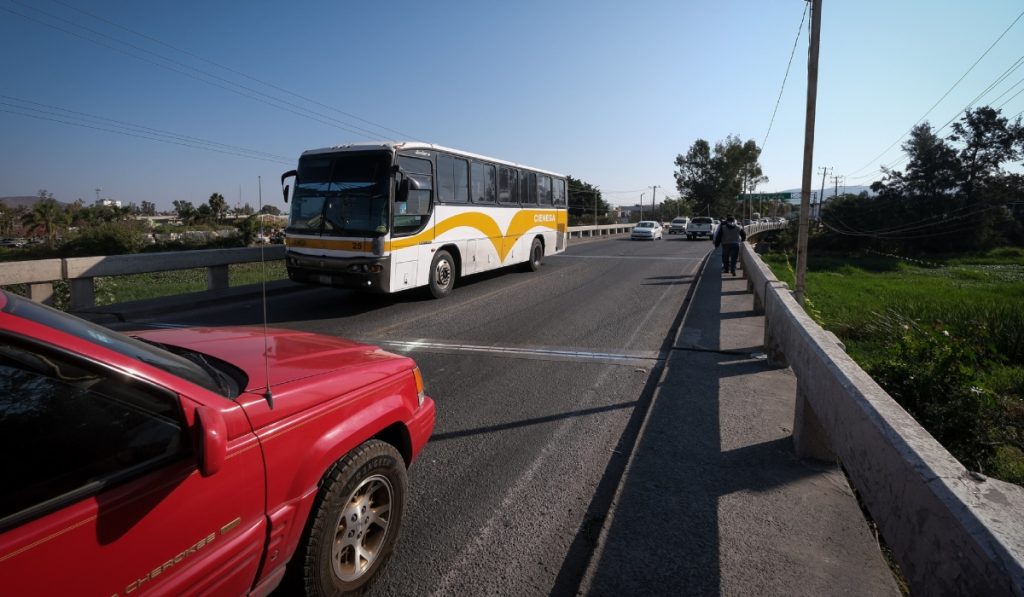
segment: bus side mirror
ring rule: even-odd
[[[396,199],[397,202],[407,202],[410,191],[421,189],[419,182],[412,177],[406,176],[401,181],[399,184],[398,193]]]
[[[285,186],[283,186],[283,198],[285,203],[287,203],[289,194],[290,187],[288,185],[284,185],[284,181],[288,178],[297,176],[297,170],[290,170],[281,175],[281,184]]]
[[[399,182],[397,194],[395,200],[397,202],[407,202],[410,189],[410,183],[408,178],[404,178]]]

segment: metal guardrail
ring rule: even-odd
[[[897,560],[914,593],[970,595],[1024,595],[1024,488],[969,472],[848,356],[836,337],[816,324],[795,300],[785,283],[780,282],[746,243],[741,251],[745,275],[755,298],[755,307],[765,314],[765,347],[772,360],[790,366],[797,377],[797,397],[793,436],[798,456],[841,462],[862,501]]]

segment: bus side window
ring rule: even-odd
[[[496,177],[495,166],[474,161],[472,164],[472,177],[473,201],[479,203],[494,203],[496,199]]]
[[[536,204],[536,174],[531,172],[522,172],[522,175],[520,179],[520,200],[522,204]]]
[[[540,176],[538,179],[538,202],[542,205],[552,205],[552,179],[548,176]]]
[[[498,202],[504,204],[513,204],[517,202],[517,198],[515,193],[516,189],[516,170],[505,167],[500,167],[498,171]]]
[[[395,201],[393,216],[393,233],[398,234],[408,234],[416,231],[428,220],[431,212],[431,202],[433,191],[433,179],[430,161],[406,156],[399,156],[398,161],[403,174],[410,182],[406,201]]]
[[[437,159],[438,177],[438,199],[443,202],[465,203],[469,201],[468,165],[467,161],[443,154],[439,154]]]
[[[554,182],[553,193],[554,203],[556,207],[566,207],[566,197],[565,180],[561,179],[555,179]]]

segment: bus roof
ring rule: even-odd
[[[374,142],[355,144],[348,144],[304,151],[301,156],[352,151],[364,151],[385,149],[393,151],[421,149],[425,150],[440,151],[467,158],[481,160],[508,166],[525,169],[561,178],[567,178],[562,174],[512,162],[423,142],[415,142],[405,141],[403,142]]]

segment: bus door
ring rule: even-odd
[[[432,215],[433,203],[433,186],[432,164],[429,159],[400,155],[398,159],[399,170],[396,174],[396,191],[392,209],[392,246],[400,247],[392,252],[394,290],[416,285],[424,260],[428,268],[433,256],[431,251],[435,233]]]

